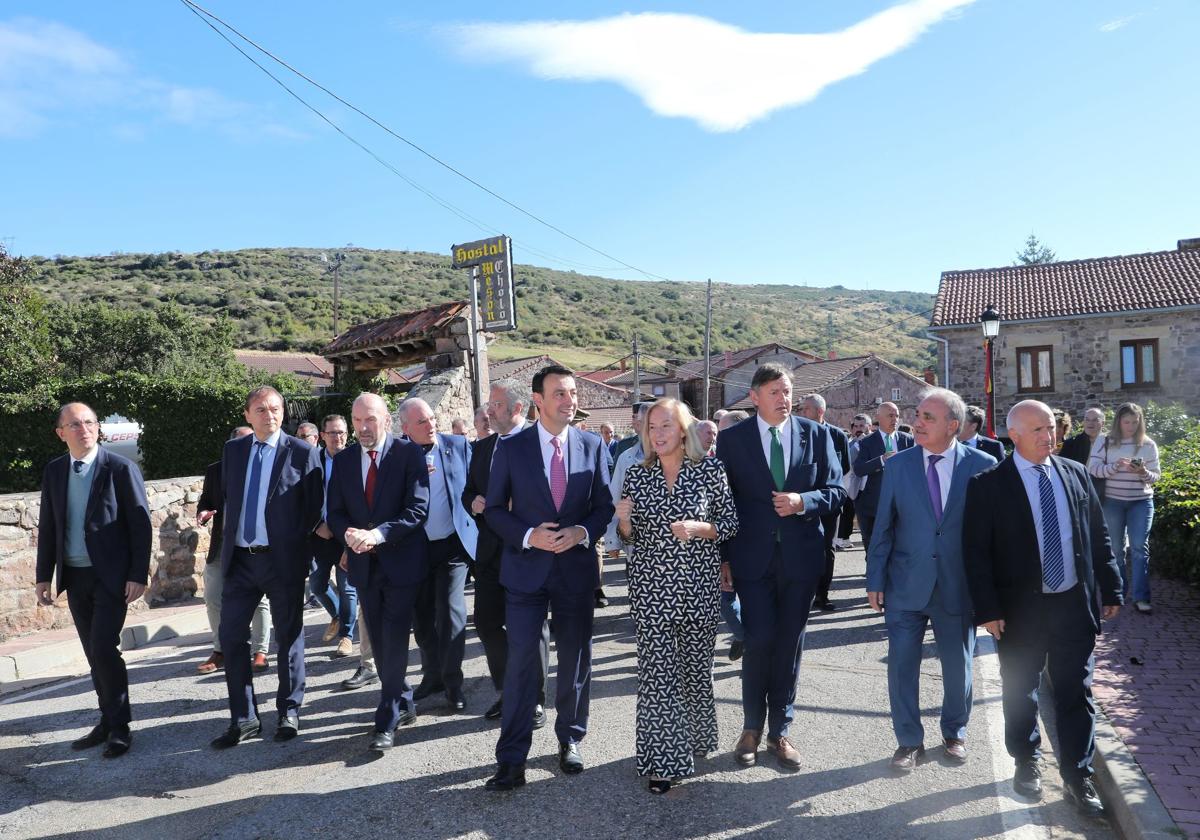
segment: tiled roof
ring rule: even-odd
[[[1190,247],[1167,251],[1024,266],[943,272],[930,326],[978,325],[980,314],[991,304],[1005,321],[1055,318],[1200,305],[1200,249]]]
[[[793,353],[813,361],[819,361],[821,356],[773,342],[759,346],[730,351],[720,354],[712,354],[710,368],[711,376],[718,377],[729,369],[737,367],[767,352],[782,351]],[[704,358],[687,362],[676,369],[677,378],[681,380],[704,377]]]
[[[792,370],[794,404],[798,404],[803,397],[810,393],[819,393],[852,375],[865,365],[873,362],[887,367],[906,376],[923,385],[926,384],[923,379],[885,360],[872,355],[865,355],[806,363],[797,367]],[[740,409],[751,409],[753,405],[749,395],[724,408],[731,410]]]
[[[632,427],[632,414],[630,406],[603,407],[586,408],[581,406],[580,410],[587,413],[586,421],[590,430],[598,434],[600,425],[605,422],[610,422],[619,433]]]
[[[311,382],[314,389],[332,387],[334,370],[332,364],[322,356],[310,354],[253,350],[234,350],[235,359],[249,369],[261,371],[269,374],[284,373],[291,373]],[[415,381],[424,371],[424,363],[401,370],[387,369],[388,384],[401,384]]]
[[[512,377],[519,372],[526,371],[532,368],[540,368],[550,364],[558,364],[557,360],[547,355],[539,355],[501,361],[489,362],[489,381]]]
[[[413,312],[397,314],[386,318],[355,325],[349,328],[320,351],[323,356],[331,357],[356,353],[377,348],[414,343],[429,340],[431,332],[447,324],[469,307],[469,302],[448,302]]]
[[[578,376],[595,382],[606,383],[615,377],[621,376],[625,371],[618,369],[607,369],[581,373]]]

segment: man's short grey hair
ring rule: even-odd
[[[313,423],[307,421],[300,424],[297,428],[297,436],[303,437],[307,434],[312,434],[319,435],[319,431],[316,425]]]
[[[518,402],[523,408],[528,409],[531,403],[531,396],[529,388],[519,381],[512,378],[497,379],[489,384],[491,389],[503,391],[506,402],[508,412],[514,412]]]
[[[960,396],[954,392],[944,388],[931,388],[922,392],[919,396],[919,400],[923,402],[928,399],[933,399],[942,403],[947,409],[948,419],[957,420],[960,431],[963,427],[966,419],[966,405]]]
[[[974,425],[977,432],[985,427],[986,419],[986,415],[981,407],[969,404],[966,408],[966,420]]]
[[[426,401],[418,397],[410,397],[402,401],[397,410],[397,415],[403,423],[407,423],[408,413],[413,407],[419,405],[424,407],[432,413],[432,410]]]
[[[852,422],[859,422],[864,424],[868,426],[872,424],[872,418],[868,415],[864,413],[860,413],[853,416]]]
[[[615,427],[613,423],[606,421],[601,423],[599,427],[602,430],[606,428],[610,431],[615,432]]]
[[[802,402],[805,403],[811,404],[817,408],[819,412],[824,412],[826,409],[826,401],[823,396],[817,393],[808,393],[802,398]]]

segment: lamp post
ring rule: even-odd
[[[993,350],[994,340],[999,333],[1000,317],[993,305],[989,305],[979,317],[985,341],[985,384],[986,406],[986,436],[995,438],[995,406],[994,383]]]

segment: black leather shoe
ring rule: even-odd
[[[294,712],[290,712],[285,715],[281,715],[274,738],[275,741],[286,741],[294,739],[298,735],[299,725],[298,713]]]
[[[729,661],[737,661],[742,658],[744,651],[744,641],[738,640],[733,640],[731,643],[728,655]]]
[[[1069,782],[1064,785],[1064,798],[1082,815],[1094,818],[1104,818],[1105,810],[1091,779],[1085,779],[1077,782]]]
[[[445,690],[444,684],[423,681],[415,690],[413,695],[414,701],[420,701]]]
[[[108,738],[108,728],[102,723],[97,725],[86,735],[71,742],[71,748],[74,750],[80,750],[89,749],[105,743]]]
[[[453,689],[447,689],[447,704],[450,709],[457,712],[463,712],[466,708],[466,700],[465,695],[461,688]]]
[[[577,743],[561,742],[559,750],[559,762],[560,768],[565,774],[574,775],[581,773],[585,767]]]
[[[484,718],[488,720],[497,720],[501,718],[502,714],[502,699],[497,699],[493,705],[484,713]]]
[[[401,711],[396,728],[408,726],[415,724],[417,719],[416,711],[405,709]]]
[[[1042,798],[1041,770],[1038,763],[1034,758],[1017,762],[1013,785],[1016,792],[1024,796],[1037,800]]]
[[[211,741],[211,746],[218,749],[224,749],[233,747],[249,739],[258,737],[261,733],[261,722],[257,719],[243,724],[231,723],[226,732]]]
[[[394,743],[394,733],[390,731],[374,731],[372,739],[369,745],[369,750],[377,752],[384,752],[392,748]]]
[[[819,609],[824,612],[829,612],[836,611],[837,607],[832,601],[825,599],[819,605]]]
[[[609,601],[603,589],[604,588],[597,588],[594,593],[594,604],[596,608],[605,608],[609,606]]]
[[[535,706],[533,717],[533,729],[536,730],[544,727],[547,720],[547,716],[543,705],[539,704]]]
[[[509,764],[501,762],[498,766],[497,772],[485,782],[485,789],[491,791],[510,791],[525,784],[525,763],[515,764]]]
[[[378,682],[379,678],[376,671],[360,666],[352,676],[342,681],[341,686],[344,690],[353,690]]]
[[[923,746],[901,746],[897,748],[889,764],[890,769],[896,773],[905,774],[913,772],[918,764],[924,759],[925,753]]]
[[[126,727],[119,730],[114,730],[108,734],[105,748],[102,754],[104,758],[113,758],[118,757],[126,753],[130,748],[132,739],[132,735],[129,729]]]

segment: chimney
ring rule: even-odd
[[[627,369],[627,361],[623,357],[620,361],[620,370],[624,373]]]
[[[1196,238],[1182,239],[1178,241],[1177,246],[1179,251],[1200,251],[1200,237]]]
[[[926,383],[932,386],[937,386],[937,378],[935,369],[931,366],[926,368],[925,368],[923,376]]]
[[[727,368],[731,361],[731,351],[727,350],[724,353],[724,364]]]
[[[837,359],[837,352],[834,350],[830,350],[827,355],[827,360],[833,360]]]

